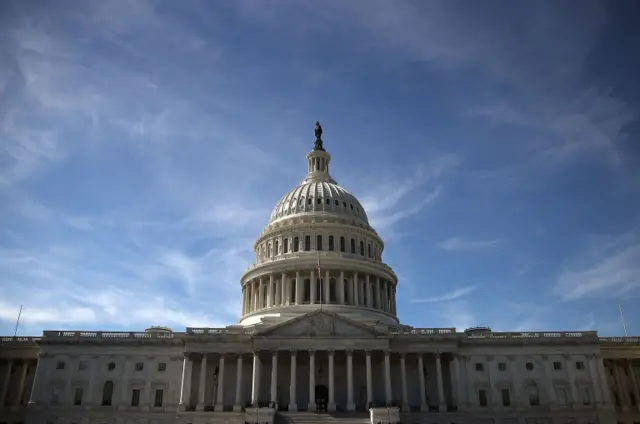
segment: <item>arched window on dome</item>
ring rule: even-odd
[[[300,245],[299,237],[297,236],[295,237],[294,238],[294,243],[293,241],[292,251],[294,252],[298,252],[299,250],[299,243]]]
[[[305,235],[304,251],[310,251],[311,249],[311,237],[307,235],[306,237]]]
[[[316,250],[320,251],[323,250],[323,244],[322,235],[317,235],[316,246]]]
[[[365,255],[364,248],[364,242],[362,241],[360,241],[360,255],[363,256]]]
[[[317,198],[317,202],[315,202],[319,205],[322,204],[322,200],[321,198]]]
[[[328,249],[329,251],[333,251],[334,249],[334,237],[333,235],[329,235],[328,240]]]
[[[274,256],[277,256],[279,253],[279,241],[277,240],[275,240],[274,245]]]
[[[346,243],[345,238],[346,237],[342,236],[340,238],[340,250],[341,252],[345,252],[346,250]]]
[[[284,238],[283,241],[282,250],[283,248],[283,254],[287,254],[288,252],[288,238]]]
[[[351,252],[352,254],[356,254],[356,240],[353,238],[351,238]]]
[[[103,386],[102,401],[101,405],[104,406],[111,406],[112,404],[113,392],[114,386],[112,381],[106,381]]]

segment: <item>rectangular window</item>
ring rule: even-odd
[[[78,370],[83,371],[81,370],[86,370],[88,365],[87,362],[88,361],[80,361],[78,364]]]
[[[553,369],[556,370],[560,370],[562,369],[562,365],[561,362],[559,362],[555,361],[554,363],[553,361]]]
[[[355,239],[352,238],[351,241],[351,253],[354,254],[356,253],[356,243]]]
[[[158,363],[158,371],[162,372],[166,371],[166,363]]]
[[[139,406],[140,396],[140,390],[138,389],[133,389],[132,391],[131,406]]]
[[[157,407],[161,407],[163,403],[163,389],[156,389],[155,393],[154,406]]]
[[[323,244],[322,235],[317,235],[316,250],[320,251],[323,250]]]
[[[82,404],[82,400],[83,390],[81,387],[77,387],[74,391],[74,405],[79,406]]]
[[[568,404],[568,396],[567,389],[563,387],[560,387],[556,388],[556,393],[557,401],[560,406],[567,406]]]
[[[499,362],[501,363],[498,363],[498,370],[501,371],[506,371],[507,369],[507,364],[503,362]]]
[[[584,362],[580,361],[577,361],[576,364],[576,369],[579,370],[584,370],[585,368]]]
[[[484,367],[482,363],[475,363],[475,370],[478,371],[483,371],[484,369]]]
[[[588,387],[582,387],[581,393],[582,397],[583,405],[590,405],[591,403],[591,399],[590,392]]]
[[[142,371],[144,368],[144,363],[140,362],[137,362],[135,365],[135,371]]]
[[[334,238],[331,234],[328,239],[329,244],[328,249],[331,251],[335,250],[334,249]]]
[[[340,239],[340,250],[341,252],[345,252],[346,250],[346,245],[345,238],[341,236]]]
[[[305,236],[304,249],[306,251],[310,251],[311,249],[311,237],[309,236]]]
[[[288,252],[288,239],[286,238],[284,239],[283,240],[283,254],[287,254]]]
[[[510,406],[510,393],[508,389],[502,389],[501,392],[502,398],[502,402],[503,406]]]
[[[487,406],[488,402],[487,401],[487,395],[486,390],[479,390],[478,393],[478,400],[479,406],[483,406],[483,407]]]
[[[58,361],[56,364],[56,369],[59,370],[64,370],[65,368],[65,362],[63,361]]]

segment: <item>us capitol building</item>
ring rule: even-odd
[[[277,202],[267,225],[254,244],[256,261],[241,277],[242,312],[238,323],[224,328],[187,328],[179,333],[161,326],[139,332],[77,331],[44,331],[41,337],[1,337],[0,342],[0,424],[108,424],[311,423],[338,422],[343,423],[506,424],[635,424],[640,422],[640,339],[599,337],[595,331],[519,332],[492,332],[488,327],[459,331],[454,328],[415,328],[398,321],[395,297],[400,284],[392,268],[383,262],[384,242],[369,223],[366,212],[355,196],[337,184],[330,173],[331,156],[323,147],[321,126],[317,123],[315,147],[307,156],[307,176]]]

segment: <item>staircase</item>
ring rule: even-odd
[[[276,413],[274,424],[287,424],[291,423],[300,424],[324,424],[337,423],[360,424],[370,424],[369,414],[365,412],[344,412],[324,413],[302,412],[283,412],[285,411]]]

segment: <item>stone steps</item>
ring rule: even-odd
[[[362,424],[370,424],[369,414],[365,413],[346,413],[344,412],[328,413],[296,412],[278,412],[276,415],[275,424],[286,424],[290,423],[299,424],[318,424],[339,423]]]

